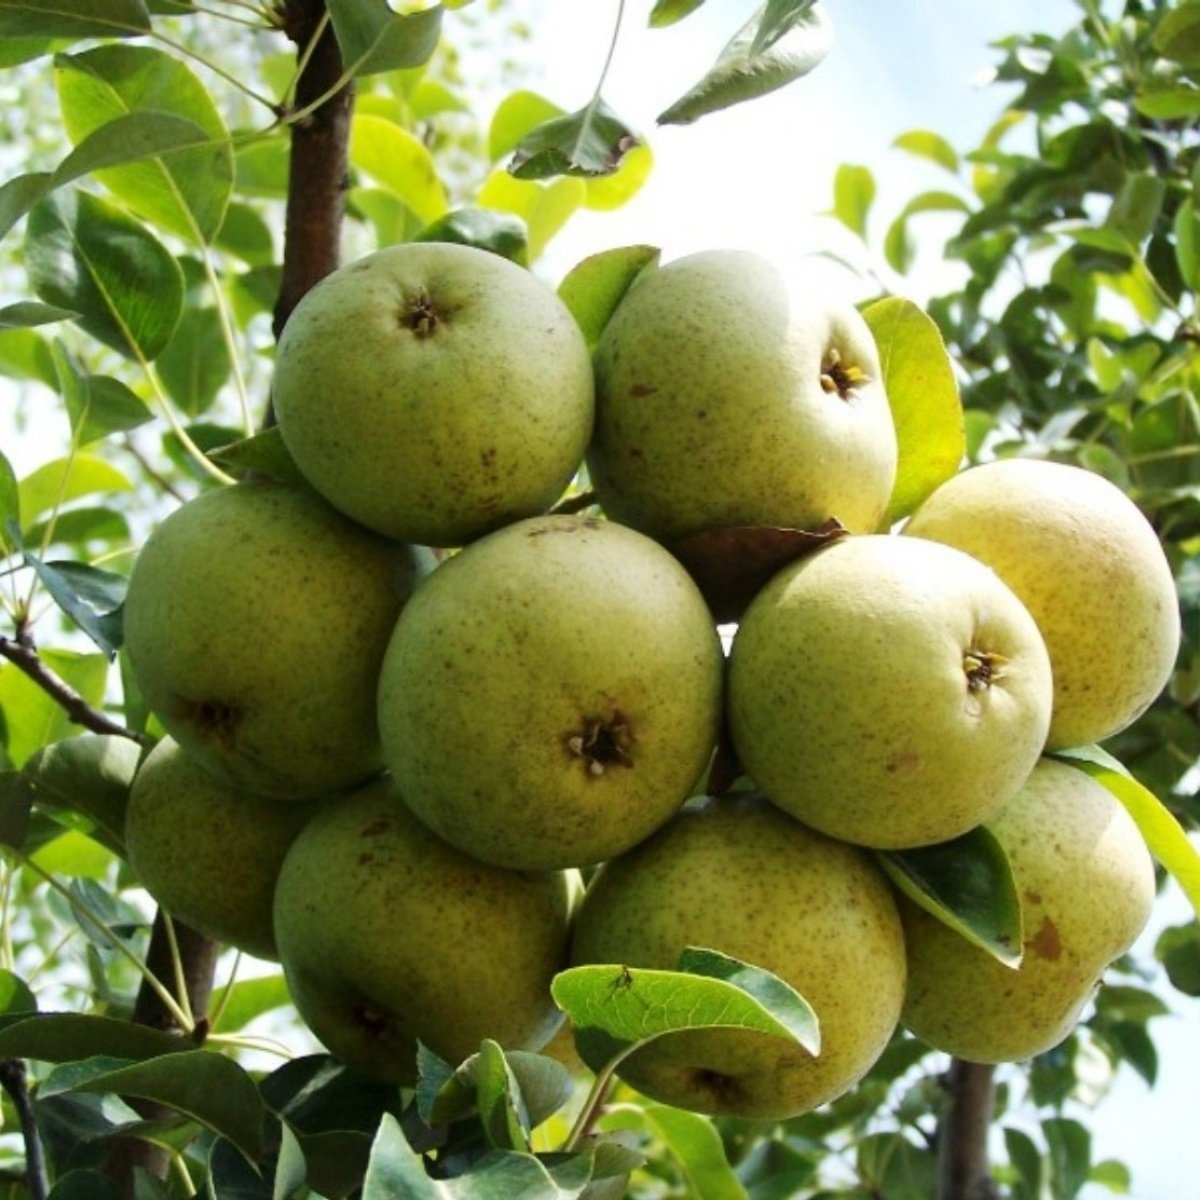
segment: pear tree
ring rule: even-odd
[[[623,23],[644,19],[660,47],[703,0],[615,11],[591,100],[576,112],[510,80],[506,44],[521,45],[520,6],[309,0],[203,6],[135,0],[0,0],[0,77],[22,101],[0,116],[15,148],[0,179],[0,371],[21,415],[0,457],[4,630],[0,632],[0,1056],[5,1194],[23,1198],[620,1197],[1074,1197],[1086,1183],[1126,1189],[1125,1164],[1097,1157],[1079,1107],[1088,1055],[1153,1081],[1158,1061],[1148,1022],[1200,987],[1195,921],[1163,929],[1155,949],[1167,982],[1148,987],[1138,937],[1161,926],[1163,880],[1200,908],[1196,614],[1195,219],[1185,120],[1194,114],[1194,5],[1113,19],[1093,4],[1069,39],[1014,38],[998,73],[1025,88],[972,161],[931,130],[901,134],[896,146],[955,179],[912,200],[875,239],[871,169],[849,163],[836,174],[833,213],[857,236],[858,306],[723,242],[670,262],[653,245],[608,245],[554,279],[541,255],[574,213],[624,204],[653,169],[652,113],[617,113],[605,94]],[[710,69],[656,118],[680,127],[803,78],[837,49],[824,3],[770,1],[747,8]],[[971,281],[923,308],[904,296],[920,215],[961,222],[946,244]],[[1001,267],[1028,253],[1050,280],[1002,304]],[[1038,125],[1039,157],[1000,146],[1023,119]]]

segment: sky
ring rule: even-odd
[[[876,237],[906,199],[925,187],[946,187],[950,176],[891,147],[897,135],[909,129],[935,129],[962,150],[977,144],[1002,109],[1006,92],[983,83],[997,56],[988,44],[1017,30],[1061,33],[1073,23],[1079,10],[1070,0],[838,0],[828,5],[835,27],[834,49],[815,72],[774,95],[707,117],[692,126],[653,128],[654,116],[702,76],[728,37],[756,7],[751,0],[711,0],[683,23],[663,31],[646,28],[648,1],[629,3],[603,94],[612,108],[649,138],[656,162],[647,184],[634,200],[618,212],[577,215],[551,245],[542,268],[555,281],[584,255],[634,242],[658,245],[667,260],[698,250],[735,247],[785,261],[820,283],[858,297],[864,286],[845,270],[809,256],[819,247],[861,257],[857,244],[828,218],[834,172],[841,162],[865,164],[877,178]],[[1200,1004],[1171,992],[1165,993],[1175,1015],[1158,1019],[1153,1028],[1161,1055],[1159,1082],[1152,1091],[1129,1068],[1120,1073],[1109,1099],[1085,1118],[1093,1132],[1093,1159],[1120,1158],[1133,1168],[1135,1200],[1192,1200],[1200,1173],[1200,1142],[1190,1135],[1195,1115],[1195,1065],[1200,1063]],[[617,7],[616,0],[563,3],[545,2],[539,7],[527,60],[542,64],[538,89],[569,112],[587,103],[603,65]],[[918,300],[948,286],[957,268],[942,261],[932,220],[924,227],[929,236],[910,279],[889,282]],[[1188,907],[1172,884],[1137,952],[1148,958],[1161,927],[1188,919]],[[1081,1195],[1090,1200],[1113,1194],[1092,1184]]]

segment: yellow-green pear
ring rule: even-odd
[[[426,567],[417,549],[388,541],[350,522],[307,488],[264,481],[241,483],[202,494],[176,510],[152,532],[134,564],[125,605],[124,630],[130,664],[141,691],[170,734],[206,768],[236,787],[289,800],[320,797],[377,775],[383,764],[373,703],[379,667],[399,611]]]
[[[1019,793],[988,826],[1008,855],[1022,908],[1023,956],[1019,969],[1008,968],[908,900],[901,902],[908,952],[909,982],[902,1020],[913,1033],[934,1048],[971,1061],[989,1063],[1021,1060],[1051,1049],[1070,1033],[1108,965],[1130,947],[1147,922],[1155,895],[1154,867],[1142,837],[1127,811],[1102,785],[1077,768],[1052,760],[1042,760]]]
[[[992,816],[1021,786],[1041,753],[1049,724],[1052,686],[1048,654],[1032,617],[993,572],[961,551],[920,539],[872,535],[842,539],[785,568],[755,597],[736,634],[731,655],[728,707],[732,737],[741,763],[760,788],[785,811],[833,837],[884,850],[948,841]]]
[[[746,525],[816,528],[832,517],[857,533],[875,529],[887,506],[896,473],[897,443],[876,346],[869,328],[856,309],[810,279],[789,276],[775,264],[745,251],[715,250],[688,256],[638,277],[605,329],[596,350],[596,426],[587,461],[592,480],[607,515],[663,540],[717,528]]]
[[[406,807],[391,781],[384,778],[322,809],[293,843],[279,876],[274,905],[275,930],[282,964],[298,1013],[316,1036],[336,1057],[376,1078],[403,1084],[415,1080],[417,1040],[454,1065],[476,1051],[484,1038],[494,1039],[507,1049],[539,1050],[551,1037],[562,1019],[550,996],[550,978],[564,966],[574,885],[568,872],[515,872],[481,863],[453,849],[430,832]]]
[[[687,798],[711,758],[720,715],[723,657],[711,615],[695,584],[677,561],[653,540],[609,521],[549,515],[520,522],[477,541],[440,567],[419,590],[397,623],[380,677],[379,718],[388,766],[411,809],[451,844],[486,861],[522,870],[591,865],[625,851],[667,821]]]
[[[1051,749],[1098,742],[1122,730],[1143,713],[1168,682],[1181,643],[1179,606],[1170,565],[1154,531],[1135,504],[1115,485],[1093,472],[1067,465],[1031,459],[1005,459],[964,470],[939,487],[913,515],[904,532],[953,545],[991,566],[1022,600],[1039,625],[1049,651],[1054,675],[1054,707],[1049,737]]]
[[[435,545],[458,545],[516,519],[538,513],[553,504],[582,462],[593,420],[593,377],[586,343],[573,317],[554,291],[530,272],[498,256],[473,247],[443,243],[405,243],[365,256],[326,277],[305,296],[287,322],[277,349],[273,392],[281,433],[300,470],[330,502],[360,523],[399,540]]]
[[[799,991],[815,1009],[820,1029],[820,1055],[757,1033],[726,1029],[691,1031],[663,1036],[634,1053],[619,1070],[622,1078],[651,1098],[694,1111],[759,1119],[784,1119],[810,1110],[853,1088],[881,1054],[898,1021],[905,985],[905,956],[900,921],[889,886],[868,852],[824,837],[787,817],[757,795],[693,802],[650,839],[602,867],[588,887],[575,923],[571,961],[675,970],[681,951],[690,946],[712,949],[775,973]]]
[[[159,904],[199,932],[260,958],[277,959],[272,922],[273,889],[285,854],[320,802],[286,803],[237,790],[197,764],[171,738],[164,738],[145,759],[134,778],[125,815],[125,844],[129,861],[138,880]]]

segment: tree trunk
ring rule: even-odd
[[[350,85],[338,87],[343,69],[339,48],[331,26],[326,25],[296,86],[295,105],[301,110],[336,88],[327,100],[309,115],[290,126],[291,143],[281,286],[274,313],[274,328],[277,338],[293,308],[310,288],[339,265],[341,227],[348,169],[348,144],[354,91]],[[175,927],[191,1007],[199,1022],[207,1012],[219,945],[177,923]],[[162,1179],[169,1165],[165,1153],[147,1143],[125,1142],[116,1139],[108,1170],[127,1198],[133,1197],[134,1169],[140,1166]],[[301,56],[317,31],[325,12],[324,0],[287,0],[283,15],[283,29]],[[143,984],[136,1001],[134,1019],[140,1023],[167,1030],[174,1026],[156,994]],[[174,979],[168,944],[161,918],[157,918],[146,962],[157,977],[167,982]],[[274,417],[268,405],[263,425],[271,425]]]
[[[992,1067],[954,1059],[945,1078],[950,1101],[941,1119],[938,1135],[939,1177],[938,1200],[999,1200],[1000,1193],[990,1174],[987,1140],[994,1109],[994,1071]]]

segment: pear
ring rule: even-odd
[[[428,565],[414,548],[389,542],[351,523],[308,489],[265,481],[239,484],[202,494],[172,513],[148,538],[131,572],[124,614],[125,643],[136,682],[166,729],[200,764],[234,787],[294,801],[319,797],[365,780],[382,770],[382,756],[374,710],[374,692],[384,651],[404,602]]]
[[[1004,459],[962,471],[938,488],[912,516],[904,532],[956,546],[991,566],[1021,599],[1038,623],[1049,651],[1054,674],[1054,707],[1049,738],[1051,749],[1100,742],[1125,728],[1146,710],[1168,681],[1178,654],[1182,626],[1172,572],[1155,532],[1138,508],[1117,486],[1093,472],[1067,465],[1028,459]]]
[[[739,760],[758,786],[785,811],[833,837],[876,848],[895,849],[950,840],[986,820],[1017,792],[1040,755],[1049,725],[1052,687],[1048,654],[1033,620],[1010,590],[988,569],[961,551],[919,539],[871,535],[842,539],[785,568],[755,597],[739,628],[732,648],[729,685],[730,729]]]
[[[197,764],[171,738],[164,738],[145,759],[134,778],[125,815],[125,842],[128,859],[139,882],[170,913],[207,936],[263,959],[278,959],[271,918],[274,887],[285,854],[320,802],[285,803],[236,790]]]
[[[718,528],[747,525],[814,528],[833,518],[856,533],[875,530],[886,509],[896,473],[897,443],[876,346],[868,326],[854,307],[801,278],[790,279],[775,265],[747,252],[720,250],[693,254],[638,277],[604,331],[596,350],[596,428],[587,459],[590,475],[606,514],[664,541]]]
[[[593,379],[587,345],[570,312],[551,289],[527,271],[494,254],[460,244],[405,244],[387,247],[328,275],[304,297],[287,322],[277,349],[273,393],[282,437],[302,473],[332,504],[362,524],[399,540],[434,545],[459,545],[510,521],[544,511],[561,493],[582,461],[593,420]]]
[[[619,1070],[623,1079],[653,1099],[694,1111],[758,1119],[785,1119],[807,1111],[851,1089],[881,1054],[898,1021],[906,983],[902,928],[890,888],[867,852],[829,839],[782,814],[758,795],[692,802],[665,827],[629,853],[604,865],[589,885],[576,920],[571,952],[573,964],[609,963],[673,970],[686,946],[706,947],[774,972],[798,990],[814,1008],[820,1025],[821,1048],[819,1056],[762,1035],[729,1029],[696,1031],[663,1036],[634,1053]]]
[[[706,767],[716,738],[721,702],[722,650],[711,616],[696,586],[676,560],[652,540],[609,521],[549,515],[520,522],[475,542],[436,571],[404,610],[388,648],[380,677],[379,716],[387,764],[411,809],[445,840],[482,860],[522,870],[590,865],[621,853],[654,831],[677,811]]]
[[[901,902],[908,951],[909,985],[902,1020],[917,1037],[939,1050],[979,1063],[1018,1061],[1051,1049],[1069,1034],[1107,966],[1130,947],[1147,922],[1155,895],[1154,867],[1144,842],[1130,815],[1103,786],[1077,768],[1047,758],[1037,765],[1025,786],[988,826],[1008,855],[1022,907],[1023,957],[1019,969],[1008,968],[908,900]]]
[[[274,902],[275,931],[284,971],[298,1013],[319,1040],[340,1059],[376,1078],[401,1084],[415,1081],[417,1040],[454,1065],[476,1052],[482,1039],[491,1037],[507,1049],[539,1050],[552,1036],[562,1019],[549,994],[550,979],[564,965],[574,884],[566,872],[513,872],[470,859],[435,837],[406,807],[391,781],[384,778],[322,809],[292,845],[281,870]]]

